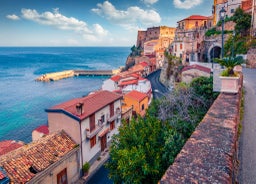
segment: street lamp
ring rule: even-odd
[[[224,55],[224,20],[226,11],[225,10],[223,6],[219,13],[220,15],[220,19],[222,22],[222,43],[221,56],[223,59]]]
[[[234,43],[235,35],[235,33],[236,35],[235,30],[233,30],[233,34],[232,47],[232,58],[234,58]]]

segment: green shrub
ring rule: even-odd
[[[83,166],[82,168],[84,173],[88,172],[90,168],[90,165],[87,161]]]

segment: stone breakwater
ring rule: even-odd
[[[111,76],[118,73],[120,71],[118,70],[67,70],[65,71],[50,73],[45,74],[35,79],[37,81],[47,82],[51,81],[55,81],[71,77],[78,76]]]

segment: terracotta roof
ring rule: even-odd
[[[46,135],[49,134],[49,129],[47,125],[41,125],[43,126],[39,126],[39,127],[34,130],[36,131],[42,133]]]
[[[110,78],[110,79],[116,82],[118,82],[121,78],[121,76],[117,75],[115,75]]]
[[[195,64],[194,65],[190,65],[183,68],[182,71],[183,72],[193,69],[195,69],[208,73],[212,72],[211,71],[211,69],[210,68]]]
[[[126,97],[134,99],[140,102],[141,101],[147,97],[147,94],[139,92],[139,91],[134,90],[124,95],[124,98],[126,98]]]
[[[1,141],[0,144],[0,156],[5,154],[18,148],[24,145],[24,143],[20,141],[18,142],[17,142],[13,140],[4,140],[6,141]]]
[[[138,80],[136,79],[134,80],[123,81],[118,84],[120,86],[124,86],[128,85],[137,84],[138,82]]]
[[[92,114],[113,102],[122,98],[122,95],[120,95],[116,93],[104,90],[101,90],[89,95],[85,97],[72,99],[72,100],[62,103],[53,107],[49,109],[46,109],[46,112],[61,112],[79,121],[84,119],[88,117]],[[76,107],[79,103],[83,103],[83,105],[82,109],[83,113],[82,114],[77,112]]]
[[[76,143],[63,131],[57,132],[46,136],[39,140],[23,146],[1,157],[0,158],[0,166],[4,168],[7,174],[11,181],[10,183],[25,183],[32,179],[36,175],[35,172],[39,173],[44,170],[52,164],[62,159],[64,155],[68,153],[76,147]]]
[[[210,19],[208,17],[199,15],[192,15],[180,21],[177,22],[180,22],[186,20],[205,20]]]
[[[141,65],[144,67],[148,67],[150,65],[148,63],[144,61],[145,62],[140,62],[140,66]]]
[[[5,174],[0,171],[0,180],[1,180],[7,176],[3,175]]]

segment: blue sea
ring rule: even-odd
[[[103,82],[108,77],[77,77],[64,79],[52,82],[36,82],[35,79],[42,74],[66,70],[79,69],[89,70],[102,69],[116,69],[121,66],[124,66],[127,57],[130,52],[130,47],[0,47],[0,141],[5,140],[20,140],[27,143],[31,141],[31,132],[38,126],[47,124],[47,114],[44,110],[69,99],[85,96],[92,91],[100,89]]]

